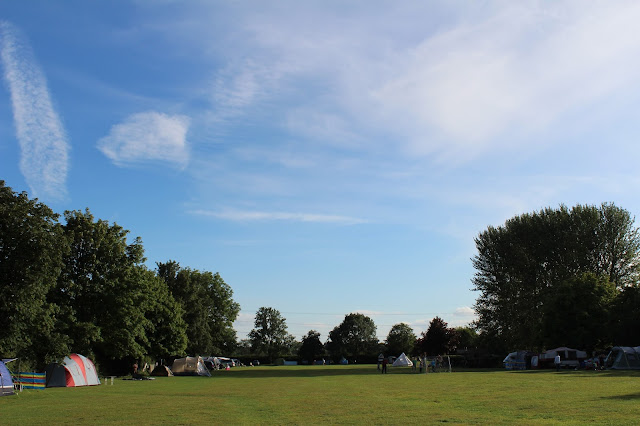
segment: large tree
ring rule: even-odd
[[[352,313],[345,316],[342,323],[334,328],[329,334],[329,339],[326,345],[327,349],[333,358],[337,361],[341,356],[354,359],[357,361],[365,357],[375,357],[378,347],[378,340],[376,336],[376,327],[374,321],[368,316],[358,313]]]
[[[278,310],[270,307],[262,307],[256,312],[254,326],[256,327],[249,332],[249,337],[254,353],[267,356],[270,362],[273,362],[275,358],[284,354],[293,339],[287,332],[286,319],[282,316]]]
[[[422,332],[420,337],[416,343],[416,347],[420,353],[425,353],[428,355],[442,355],[450,353],[456,349],[457,341],[457,334],[454,328],[449,328],[447,323],[441,318],[436,316],[432,320],[426,332]]]
[[[392,327],[387,336],[385,345],[387,353],[393,355],[397,356],[403,353],[410,355],[413,351],[416,341],[416,336],[412,328],[407,323],[400,323],[392,326]]]
[[[181,268],[176,261],[169,261],[165,263],[157,263],[157,274],[166,282],[171,293],[181,306],[186,324],[186,330],[188,342],[186,350],[188,354],[210,355],[224,353],[230,353],[234,348],[236,336],[233,324],[240,310],[239,304],[232,299],[233,292],[218,273],[204,272],[187,268]]]
[[[315,360],[320,357],[324,354],[324,346],[320,339],[320,333],[314,330],[310,330],[307,335],[302,338],[302,343],[298,351],[298,354],[300,358],[311,363]]]
[[[531,349],[543,349],[548,340],[545,327],[547,307],[555,303],[561,285],[587,272],[604,278],[620,289],[636,283],[640,274],[640,236],[632,218],[628,212],[612,204],[603,204],[599,207],[578,205],[570,209],[564,206],[557,209],[548,208],[541,211],[514,217],[499,227],[489,227],[475,239],[478,254],[472,259],[476,272],[473,279],[474,289],[480,292],[475,307],[478,316],[477,325],[482,332],[500,340],[512,347]],[[571,330],[565,327],[564,332],[568,341]]]
[[[72,211],[65,212],[66,223],[63,227],[70,249],[64,257],[64,269],[49,297],[60,306],[58,326],[69,337],[71,350],[94,357],[101,364],[108,364],[114,369],[122,368],[122,364],[149,354],[157,355],[178,354],[184,350],[184,338],[181,323],[181,313],[169,296],[165,284],[144,266],[144,250],[140,238],[135,238],[131,244],[127,243],[128,231],[118,225],[102,220],[96,220],[87,208],[86,212]]]
[[[19,356],[26,359],[39,360],[33,367],[41,367],[45,363],[53,360],[66,353],[68,340],[55,330],[54,320],[59,308],[47,301],[47,293],[55,283],[63,266],[62,257],[68,248],[62,229],[58,222],[58,216],[48,207],[35,199],[31,200],[25,192],[15,193],[0,180],[0,355],[7,357]]]

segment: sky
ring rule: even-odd
[[[380,341],[394,324],[405,322],[419,335],[436,315],[452,326],[464,326],[474,320],[473,257],[476,253],[474,239],[489,226],[499,226],[513,216],[554,206],[612,202],[636,216],[640,211],[638,162],[640,123],[640,3],[633,1],[318,1],[146,1],[29,0],[0,2],[0,179],[17,192],[25,191],[59,212],[89,208],[95,217],[119,224],[143,240],[149,267],[174,259],[183,267],[220,273],[242,308],[235,327],[241,339],[252,329],[255,312],[262,306],[279,309],[296,339],[316,329],[322,339],[350,313],[358,311],[374,319]]]

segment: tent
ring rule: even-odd
[[[12,378],[10,373],[4,362],[0,361],[0,396],[13,395],[14,391]]]
[[[633,369],[635,370],[640,369],[640,346],[636,347],[613,347],[611,351],[608,355],[605,361],[605,367],[612,369]]]
[[[178,376],[182,375],[201,376],[211,376],[210,372],[209,372],[204,363],[203,359],[200,357],[187,357],[174,360],[173,364],[171,368],[173,375]]]
[[[406,356],[404,352],[393,362],[392,366],[397,367],[409,367],[413,366],[413,362]]]
[[[51,363],[46,368],[46,387],[70,387],[99,385],[100,383],[95,366],[91,360],[79,354],[72,354],[64,358],[63,364]]]
[[[173,374],[170,368],[166,366],[163,365],[159,365],[155,367],[151,373],[151,376],[165,376],[163,377],[173,376]]]

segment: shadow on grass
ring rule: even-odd
[[[278,367],[280,366],[268,367],[249,368],[242,367],[229,372],[223,371],[213,373],[214,377],[218,376],[220,377],[225,376],[229,378],[271,378],[276,377],[280,378],[309,377],[343,376],[368,375],[382,375],[375,365],[364,365],[362,366],[312,366]],[[396,369],[389,368],[386,375],[419,375],[408,368]]]
[[[608,377],[640,377],[640,371],[628,370],[588,370],[580,369],[576,370],[572,369],[561,369],[560,371],[556,371],[553,369],[537,369],[535,370],[526,370],[510,371],[509,374],[552,374],[572,376],[577,378]]]
[[[602,397],[599,399],[610,400],[636,400],[640,399],[640,392],[629,394],[623,395],[619,395]]]

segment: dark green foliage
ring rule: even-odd
[[[611,312],[611,334],[614,340],[614,345],[625,346],[637,346],[640,339],[640,286],[635,285],[626,287],[621,291],[614,302]]]
[[[144,266],[144,252],[141,240],[137,237],[132,244],[127,244],[126,237],[129,232],[117,225],[95,219],[88,210],[84,212],[74,211],[65,213],[66,223],[64,228],[70,250],[64,258],[65,267],[50,298],[63,307],[58,326],[71,340],[71,350],[94,357],[100,364],[126,358],[138,359],[145,355],[164,356],[183,353],[185,347],[184,326],[180,311],[168,291],[166,284]]]
[[[430,356],[447,354],[455,351],[457,344],[457,334],[455,329],[449,328],[447,322],[436,316],[430,323],[428,330],[425,332],[421,333],[421,337],[417,340],[416,344],[417,352],[421,353],[425,353]]]
[[[404,352],[407,355],[411,355],[415,346],[416,340],[416,336],[412,328],[407,323],[400,323],[394,325],[388,333],[385,346],[387,354],[397,356]]]
[[[20,356],[22,365],[41,370],[48,362],[61,359],[72,351],[92,357],[99,366],[129,365],[130,360],[146,358],[155,359],[184,354],[187,344],[185,311],[170,291],[167,283],[144,265],[144,250],[139,237],[127,244],[128,232],[118,225],[95,219],[88,210],[65,212],[66,225],[58,224],[59,216],[37,200],[29,200],[26,193],[16,194],[0,180],[0,322],[0,355],[8,357]],[[231,299],[231,290],[217,274],[186,271],[196,289],[205,289],[207,303],[202,312],[210,330],[209,348],[215,349],[234,346],[236,336],[232,326],[240,307]]]
[[[186,350],[189,355],[208,355],[224,353],[230,353],[234,348],[236,337],[233,324],[240,310],[239,304],[232,299],[233,291],[224,281],[218,273],[204,272],[187,268],[181,268],[177,262],[170,261],[165,263],[157,263],[158,269],[158,276],[164,280],[173,296],[181,307],[186,325],[187,345]]]
[[[591,273],[587,273],[561,282],[554,286],[554,296],[544,305],[544,347],[549,348],[564,346],[586,350],[590,352],[598,348],[605,348],[612,345],[609,319],[612,304],[616,295],[615,286],[604,277],[599,277]]]
[[[266,355],[271,363],[286,352],[294,339],[287,332],[286,318],[282,317],[279,311],[273,308],[267,307],[261,307],[256,313],[254,327],[249,334],[249,338],[251,342],[252,349],[255,354]]]
[[[554,320],[546,315],[559,315],[555,309],[568,304],[557,298],[573,297],[574,301],[581,296],[572,289],[582,286],[591,286],[587,297],[592,303],[603,290],[601,277],[619,289],[636,283],[640,273],[640,235],[629,212],[612,204],[603,204],[599,206],[577,206],[570,209],[563,206],[557,209],[548,208],[539,212],[514,217],[498,228],[490,227],[476,238],[477,255],[472,259],[476,272],[473,280],[474,290],[481,292],[475,306],[478,317],[477,326],[482,332],[499,340],[512,348],[541,349],[553,342],[572,342],[572,330],[577,327],[555,328],[548,326]],[[602,336],[596,336],[588,345],[609,340]],[[594,316],[600,318],[602,309],[593,306]],[[590,279],[583,281],[584,273],[592,274]],[[547,336],[550,331],[563,333]]]
[[[477,332],[474,328],[470,327],[456,327],[455,331],[457,338],[457,348],[463,350],[471,350],[477,348],[479,343],[479,336]]]
[[[333,329],[329,334],[329,339],[326,345],[327,350],[336,361],[343,357],[356,360],[367,357],[375,357],[378,347],[378,340],[376,336],[376,327],[374,322],[370,317],[357,313],[352,313],[347,315],[341,324]]]
[[[47,293],[55,282],[63,265],[62,258],[67,248],[62,230],[57,221],[58,217],[50,208],[36,200],[30,200],[25,192],[16,194],[0,180],[0,354],[4,357],[18,356],[43,361],[54,359],[66,352],[66,340],[57,334],[54,324],[58,308],[47,300]]]
[[[298,356],[303,360],[307,361],[312,364],[314,360],[322,357],[324,353],[324,346],[320,339],[320,333],[314,330],[310,330],[307,335],[302,338],[302,343],[298,351]]]

